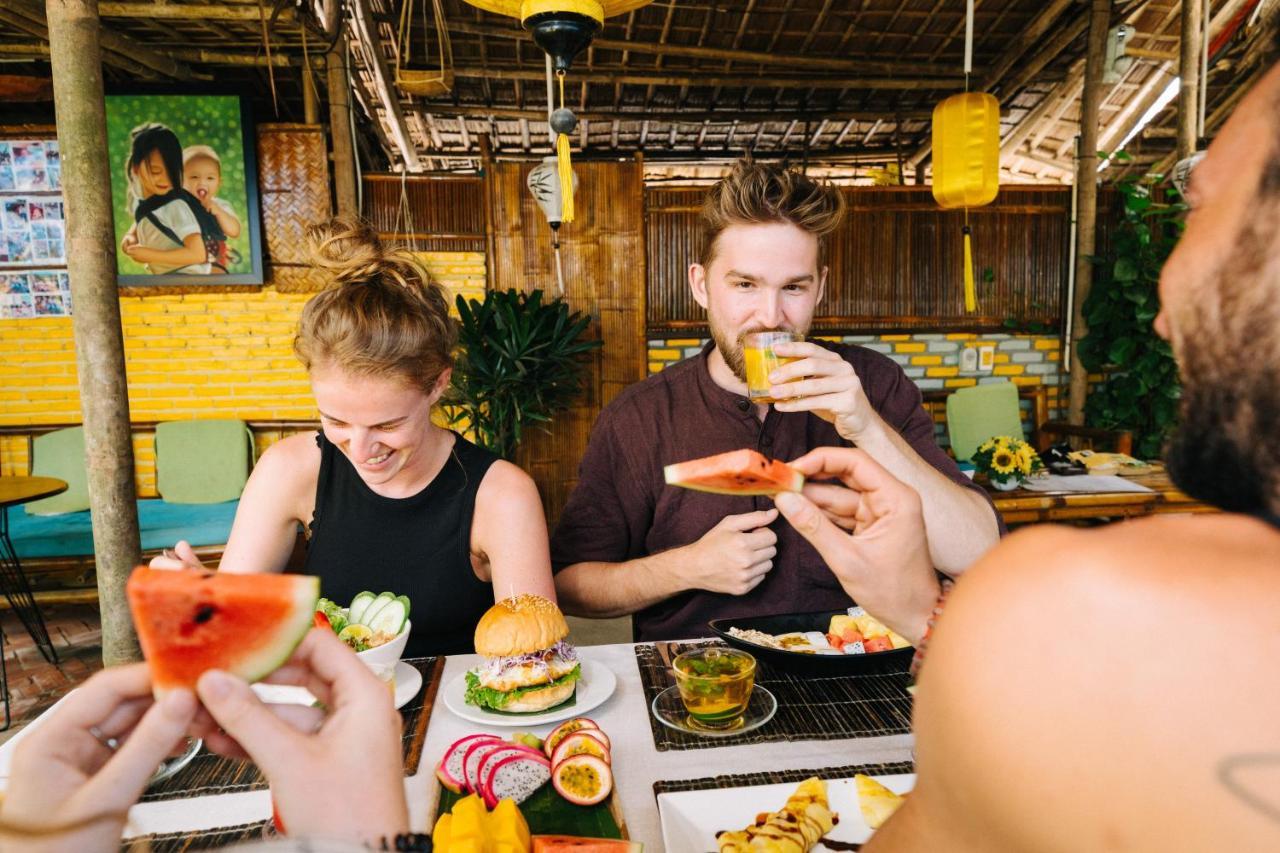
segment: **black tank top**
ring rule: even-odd
[[[403,656],[410,657],[473,652],[474,628],[494,600],[492,587],[475,576],[470,557],[470,537],[476,494],[485,473],[498,457],[455,434],[453,449],[444,467],[422,491],[405,499],[389,498],[373,492],[359,477],[350,461],[320,433],[316,434],[321,461],[305,571],[321,579],[321,595],[345,607],[359,591],[389,591],[410,597],[412,632]]]

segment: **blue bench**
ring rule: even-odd
[[[222,545],[227,543],[239,500],[213,504],[174,504],[158,499],[137,500],[142,551],[155,551],[172,547],[180,539],[185,539],[196,547]],[[10,535],[20,560],[59,557],[91,556],[94,552],[90,511],[84,511],[47,516],[30,515],[19,510],[9,512]]]

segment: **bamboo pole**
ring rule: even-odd
[[[116,262],[101,55],[96,0],[47,0],[47,15],[66,216],[68,270],[75,309],[72,318],[85,439],[97,580],[101,605],[103,660],[108,665],[139,659],[140,655],[125,596],[125,582],[141,555],[122,327],[116,276]]]
[[[351,137],[352,115],[346,63],[348,59],[347,38],[344,33],[337,38],[327,58],[327,79],[329,102],[329,117],[336,209],[340,215],[358,215],[355,158]]]
[[[303,97],[304,117],[304,123],[311,125],[319,124],[318,111],[318,100],[313,73],[309,65],[304,64],[301,70],[301,85]]]
[[[1181,81],[1178,97],[1177,139],[1176,150],[1177,159],[1187,158],[1196,150],[1198,138],[1197,131],[1203,15],[1203,0],[1182,0],[1180,77]]]
[[[1097,145],[1103,66],[1112,5],[1111,0],[1092,0],[1085,69],[1080,108],[1080,149],[1077,164],[1076,180],[1078,195],[1076,263],[1076,277],[1072,316],[1069,422],[1078,425],[1083,424],[1088,388],[1087,370],[1080,361],[1079,348],[1081,341],[1089,332],[1082,308],[1089,295],[1093,276],[1093,257],[1096,245],[1098,166]]]

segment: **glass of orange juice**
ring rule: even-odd
[[[792,357],[780,357],[773,352],[775,344],[803,341],[803,335],[787,331],[773,331],[771,332],[752,332],[744,336],[743,343],[744,364],[749,398],[754,402],[764,404],[776,402],[770,395],[770,373],[779,366],[799,359]]]
[[[718,647],[709,647],[682,653],[675,658],[672,663],[680,696],[689,716],[688,723],[690,727],[720,730],[735,728],[741,724],[753,690],[756,665],[755,657],[743,651]]]

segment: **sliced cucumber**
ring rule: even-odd
[[[390,601],[378,611],[368,623],[368,627],[376,633],[383,633],[394,636],[399,634],[407,620],[408,610],[407,600],[402,596]]]
[[[375,594],[370,591],[362,591],[354,597],[348,609],[348,622],[359,624],[364,613],[375,599]]]
[[[374,599],[365,610],[359,619],[360,624],[370,625],[372,619],[376,618],[378,612],[395,599],[394,595],[389,592],[383,592]]]

